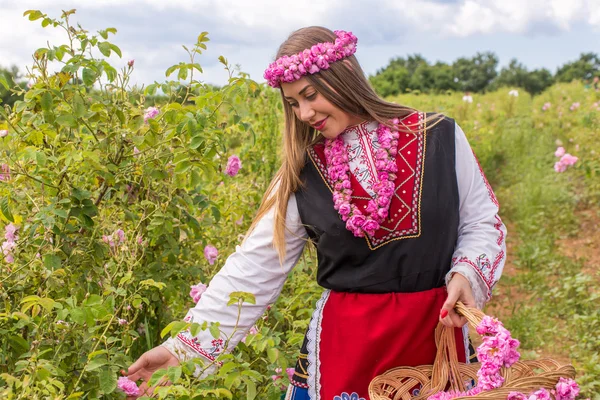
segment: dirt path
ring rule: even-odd
[[[494,290],[494,295],[484,310],[485,313],[496,317],[502,321],[506,321],[518,312],[521,307],[534,301],[536,301],[534,293],[528,292],[525,288],[518,284],[517,275],[521,273],[516,264],[517,258],[516,253],[516,249],[520,240],[518,236],[516,226],[507,222],[507,260],[503,271],[503,275],[498,285]],[[552,349],[548,348],[540,348],[533,350],[521,350],[523,359],[533,359],[550,358],[566,364],[572,363],[568,350],[554,347]],[[477,342],[476,337],[473,342]]]
[[[593,277],[600,283],[600,209],[589,209],[585,210],[578,210],[575,214],[580,222],[579,229],[576,236],[570,237],[566,237],[558,241],[558,245],[561,253],[569,257],[582,261],[584,266],[582,272]]]

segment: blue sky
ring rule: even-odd
[[[77,8],[74,19],[91,32],[108,27],[116,27],[119,33],[111,39],[123,52],[123,59],[111,58],[113,65],[122,66],[130,59],[136,59],[132,83],[144,84],[165,80],[164,72],[169,66],[187,60],[181,45],[192,45],[200,32],[208,30],[210,39],[207,50],[199,60],[205,72],[200,79],[208,83],[223,84],[228,76],[216,59],[223,54],[231,64],[237,64],[254,79],[262,82],[262,72],[274,55],[279,44],[295,29],[312,24],[351,31],[359,38],[357,56],[367,74],[373,74],[388,63],[391,58],[419,53],[431,62],[439,60],[450,63],[459,57],[473,57],[477,51],[492,51],[498,55],[501,66],[507,65],[511,58],[516,58],[530,69],[546,67],[553,72],[565,62],[577,59],[582,52],[600,53],[600,0],[374,0],[370,1],[344,0],[305,0],[301,2],[285,2],[278,0],[181,0],[174,2],[159,0],[85,0],[70,1],[55,0],[0,0],[0,66],[17,65],[22,72],[31,64],[31,52],[49,42],[54,45],[65,43],[65,35],[55,28],[41,28],[39,21],[31,22],[21,16],[26,9],[39,9],[55,19],[63,9]]]

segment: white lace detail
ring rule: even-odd
[[[374,120],[351,127],[343,133],[342,138],[347,148],[349,160],[349,167],[351,172],[367,193],[373,197],[376,193],[371,189],[375,181],[375,167],[373,151],[377,151],[379,147],[377,132],[378,123]],[[372,143],[372,148],[368,144]]]
[[[322,313],[326,302],[330,294],[330,290],[325,290],[317,303],[310,322],[307,337],[308,378],[307,377],[309,399],[316,400],[320,399],[320,358],[319,351],[321,328]]]

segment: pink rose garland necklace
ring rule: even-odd
[[[333,195],[334,207],[346,224],[346,228],[353,233],[355,237],[364,237],[365,233],[370,236],[374,235],[388,215],[391,202],[395,189],[395,183],[397,168],[395,160],[397,154],[399,133],[395,127],[400,121],[396,118],[392,120],[394,130],[380,123],[377,129],[377,135],[380,148],[375,154],[376,182],[372,187],[376,194],[374,199],[369,200],[365,210],[366,216],[356,205],[351,203],[352,191],[349,172],[348,156],[344,142],[340,135],[332,140],[326,138],[324,149],[328,175],[333,185]]]

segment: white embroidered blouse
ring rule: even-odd
[[[289,200],[286,219],[286,256],[282,267],[279,262],[278,254],[273,245],[273,231],[274,217],[272,211],[266,214],[243,244],[236,247],[236,251],[228,257],[224,266],[213,278],[196,306],[188,311],[186,320],[197,322],[219,322],[223,338],[229,338],[228,350],[233,349],[270,305],[274,303],[281,291],[286,278],[300,257],[308,236],[300,220],[295,196],[292,193]],[[454,273],[459,273],[467,278],[470,283],[477,305],[480,309],[490,299],[493,286],[497,283],[503,270],[506,249],[505,244],[506,229],[498,215],[499,208],[497,200],[482,171],[461,128],[456,124],[455,129],[456,172],[459,196],[459,232],[450,270],[446,276],[446,284]],[[349,153],[349,167],[361,185],[372,195],[374,168],[373,155],[378,147],[376,131],[377,122],[352,127],[342,135]],[[212,362],[223,350],[224,339],[215,340],[207,329],[193,338],[189,332],[182,332],[177,337],[169,339],[162,345],[182,361],[201,356]],[[238,310],[237,305],[227,306],[229,294],[236,291],[250,292],[256,297],[256,304],[252,305],[245,303],[235,332]],[[214,366],[205,371],[210,374]]]

